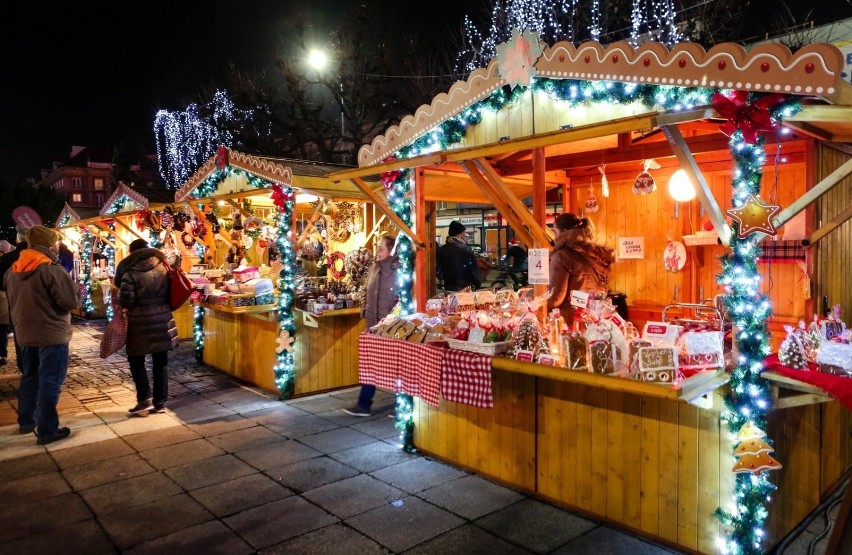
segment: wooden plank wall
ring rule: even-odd
[[[826,236],[813,247],[816,257],[815,274],[812,278],[814,285],[814,307],[817,311],[821,309],[822,297],[827,295],[830,305],[841,304],[844,309],[847,323],[852,312],[852,280],[848,271],[852,266],[852,218]],[[852,177],[847,177],[816,202],[815,230],[852,205]],[[848,160],[850,155],[819,143],[816,148],[816,182],[820,181]]]
[[[276,362],[275,351],[276,339],[278,335],[277,322],[262,320],[244,315],[226,313],[205,308],[204,327],[205,346],[203,356],[204,363],[272,392],[277,392],[273,369]]]
[[[317,317],[318,327],[314,328],[302,325],[302,313],[297,311],[296,326],[295,361],[296,371],[295,395],[309,394],[358,384],[358,336],[365,328],[364,320],[357,314],[341,316]]]
[[[193,330],[194,326],[194,307],[190,302],[186,303],[176,311],[173,312],[173,317],[176,323],[179,339],[184,340],[190,340],[194,338],[194,334]]]
[[[627,294],[629,305],[659,314],[665,305],[675,302],[699,302],[723,291],[716,283],[716,276],[721,270],[718,260],[725,250],[720,246],[687,247],[688,263],[681,272],[665,272],[662,257],[668,240],[682,240],[683,235],[699,229],[705,218],[700,216],[698,200],[679,204],[679,219],[674,218],[674,203],[666,189],[672,169],[652,170],[658,189],[649,195],[636,195],[631,191],[635,176],[626,177],[622,174],[610,177],[610,198],[601,196],[599,179],[593,180],[594,192],[600,203],[600,212],[585,215],[595,224],[597,241],[616,248],[618,237],[645,237],[645,258],[641,260],[623,260],[613,266],[610,288]],[[777,347],[784,333],[780,324],[792,322],[805,317],[805,301],[799,280],[801,276],[797,264],[771,262],[759,264],[759,271],[763,274],[762,292],[769,297],[779,324],[773,338],[773,345]],[[785,207],[806,191],[805,163],[779,164],[777,186],[774,166],[766,166],[763,181],[763,197],[776,198],[775,203]],[[731,169],[704,169],[704,174],[722,210],[731,206]],[[572,188],[572,202],[574,206],[583,207],[589,194],[589,184],[578,182]]]

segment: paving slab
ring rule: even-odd
[[[48,533],[33,535],[0,546],[0,553],[17,554],[51,554],[74,555],[106,555],[113,554],[118,552],[111,540],[98,523],[90,519],[54,528]]]
[[[464,518],[471,520],[476,519],[524,499],[525,496],[515,491],[474,475],[469,475],[458,479],[449,481],[429,489],[419,492],[417,496]]]
[[[51,456],[42,449],[38,453],[27,456],[12,458],[0,461],[0,483],[8,481],[14,481],[21,478],[48,472],[58,471],[59,467]]]
[[[97,515],[104,515],[115,511],[148,503],[164,497],[170,497],[181,493],[185,490],[161,472],[153,472],[146,474],[107,484],[82,491],[80,494],[86,502]]]
[[[258,470],[230,454],[213,457],[172,467],[165,470],[165,474],[188,491],[211,485],[223,481],[230,480],[258,472]]]
[[[600,526],[581,536],[569,542],[560,548],[552,552],[555,555],[570,555],[578,553],[593,553],[597,555],[621,555],[627,553],[634,555],[671,555],[671,551],[644,541],[634,536],[607,526]]]
[[[525,499],[475,521],[476,525],[481,527],[499,537],[537,553],[547,553],[586,533],[599,526],[597,523],[559,509],[548,504],[532,499]]]
[[[235,455],[254,467],[263,471],[289,464],[321,456],[321,453],[296,440],[286,440],[279,442],[265,445],[236,452]]]
[[[185,426],[177,426],[124,436],[124,441],[137,451],[145,451],[156,448],[183,443],[197,439],[201,439],[203,436],[195,431]]]
[[[71,467],[61,472],[75,490],[79,491],[113,482],[122,481],[128,478],[154,472],[154,468],[137,454],[132,454],[100,461],[93,462],[82,465]]]
[[[265,427],[256,424],[255,426],[211,437],[208,436],[208,440],[222,449],[227,452],[235,452],[285,440],[282,435],[274,432]]]
[[[457,479],[467,475],[467,473],[443,463],[429,459],[420,457],[370,473],[374,477],[409,493],[415,493],[430,488],[448,481]]]
[[[152,449],[140,452],[140,455],[144,458],[151,464],[158,469],[164,469],[224,454],[224,451],[211,443],[205,439],[199,439],[181,443]]]
[[[493,555],[518,555],[535,553],[510,543],[472,524],[466,524],[406,551],[404,555],[445,555],[455,553]],[[625,552],[620,555],[633,555],[629,552]],[[574,555],[584,553],[577,551]]]
[[[71,428],[71,435],[66,439],[49,444],[46,448],[50,452],[56,452],[81,446],[117,438],[120,437],[116,432],[106,425],[100,425],[77,429]]]
[[[260,555],[311,555],[315,554],[332,555],[387,555],[387,550],[377,543],[352,528],[339,524],[332,524],[294,539],[260,551]]]
[[[258,422],[245,416],[234,414],[215,419],[213,419],[197,423],[188,423],[187,427],[195,432],[208,437],[220,435],[230,432],[256,426]]]
[[[463,519],[413,496],[409,496],[348,519],[344,522],[353,527],[394,552],[399,553],[416,545],[436,537],[465,523]]]
[[[262,425],[277,433],[281,434],[289,438],[298,438],[331,430],[340,427],[340,426],[320,417],[312,415],[306,415],[302,416],[290,416],[277,419],[267,418],[265,422],[261,422]]]
[[[337,428],[337,429],[306,436],[300,437],[299,441],[321,452],[328,454],[377,442],[375,437],[347,428]]]
[[[120,549],[124,550],[150,540],[170,534],[213,519],[213,515],[204,508],[187,494],[180,494],[99,516],[101,524]]]
[[[389,503],[407,496],[406,493],[364,474],[356,476],[317,488],[304,493],[303,497],[307,499],[340,518],[345,519]]]
[[[136,453],[136,451],[121,438],[116,437],[111,439],[98,441],[80,446],[51,451],[51,455],[60,467],[63,469],[88,463]]]
[[[9,481],[0,482],[0,500],[4,503],[17,503],[29,501],[35,499],[45,499],[59,495],[70,493],[71,489],[64,477],[58,472],[48,472]]]
[[[298,493],[303,492],[359,474],[358,470],[326,457],[320,457],[282,466],[275,467],[264,472],[270,477]]]
[[[260,549],[274,545],[336,522],[337,518],[318,507],[299,497],[294,496],[254,508],[224,519],[225,523],[256,549]]]
[[[235,533],[219,521],[209,521],[139,545],[132,549],[123,552],[127,555],[161,555],[169,553],[196,553],[208,555],[239,555],[253,553],[254,549],[245,542]]]
[[[15,523],[11,526],[6,524],[0,527],[0,545],[8,541],[39,534],[43,534],[73,523],[91,519],[93,515],[80,496],[74,492],[42,499],[29,499],[16,503],[0,503],[0,522],[7,523]]]
[[[292,496],[293,492],[267,476],[262,474],[254,474],[228,481],[220,481],[213,485],[191,491],[190,494],[208,510],[219,518],[235,514],[248,509]]]
[[[333,453],[328,456],[332,458],[355,468],[361,472],[369,473],[387,467],[418,458],[417,454],[409,453],[381,441],[375,442]]]

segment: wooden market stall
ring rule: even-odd
[[[654,42],[635,50],[624,42],[611,45],[558,43],[528,61],[539,81],[518,91],[502,76],[496,59],[360,149],[358,170],[339,171],[331,179],[350,181],[382,203],[381,194],[362,179],[393,171],[412,169],[414,224],[411,238],[417,248],[414,297],[420,310],[434,291],[435,202],[492,204],[527,247],[548,247],[553,233],[545,226],[547,201],[561,203],[561,210],[584,214],[595,224],[597,241],[615,248],[626,241],[643,244],[640,257],[622,256],[614,266],[609,286],[627,294],[630,318],[640,329],[645,321],[659,321],[667,304],[699,303],[725,291],[716,283],[719,256],[726,252],[731,229],[720,206],[732,206],[732,184],[740,177],[732,162],[731,141],[719,128],[740,116],[720,114],[710,102],[713,90],[728,89],[800,96],[806,103],[799,113],[785,118],[784,128],[760,129],[766,138],[761,197],[786,209],[770,220],[781,233],[763,243],[761,290],[776,308],[769,325],[775,350],[783,327],[821,310],[819,295],[852,307],[852,291],[841,264],[850,253],[849,188],[852,93],[841,77],[843,58],[832,45],[810,45],[793,54],[781,45],[761,45],[747,52],[738,45],[720,44],[708,52],[691,43],[670,50]],[[436,407],[416,398],[414,444],[425,452],[684,549],[713,554],[724,531],[713,511],[731,507],[735,484],[731,437],[720,417],[722,391],[704,391],[695,399],[676,388],[580,373],[497,357],[492,359],[493,409],[477,408],[444,400]],[[816,404],[781,405],[769,414],[768,436],[776,440],[774,456],[785,466],[770,476],[780,486],[768,508],[767,545],[776,544],[821,501],[852,466],[852,415],[826,396]],[[684,169],[694,185],[698,200],[676,203],[662,188],[677,169]],[[671,242],[686,242],[687,263],[672,271],[663,257]],[[637,91],[650,94],[650,106],[640,101]],[[609,192],[601,189],[605,173]]]
[[[100,246],[109,247],[113,242],[107,237],[103,239],[97,225],[100,219],[98,209],[90,208],[73,208],[66,203],[56,219],[55,229],[62,237],[62,241],[74,254],[74,267],[71,278],[81,286],[83,305],[71,311],[74,316],[81,318],[103,318],[107,316],[107,308],[104,291],[108,291],[106,262],[102,268],[95,263],[93,250]],[[106,281],[106,285],[101,288],[100,283]]]
[[[357,189],[329,181],[326,176],[340,167],[301,161],[254,156],[223,148],[196,171],[177,192],[176,203],[207,222],[216,221],[215,232],[208,233],[204,259],[191,259],[191,264],[205,263],[210,268],[231,270],[243,261],[275,282],[287,272],[297,280],[299,288],[315,285],[324,290],[333,286],[325,275],[314,275],[317,265],[330,258],[330,265],[342,264],[343,254],[364,246],[381,231],[382,221]],[[292,315],[281,314],[277,299],[260,305],[233,306],[236,294],[228,304],[219,304],[217,299],[205,295],[196,305],[197,344],[203,344],[203,362],[269,390],[282,390],[275,373],[282,319],[292,318],[296,336],[292,348],[294,372],[291,394],[301,395],[351,386],[358,383],[357,362],[357,338],[364,325],[355,302],[333,308],[308,309],[297,287]],[[279,216],[270,188],[274,185],[288,186],[295,192],[292,226],[285,241],[296,252],[292,268],[282,266],[280,259],[270,260],[269,248],[275,246],[275,226]],[[328,273],[342,277],[339,265],[328,269]]]

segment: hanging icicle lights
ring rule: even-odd
[[[161,175],[169,188],[175,189],[184,183],[216,150],[221,145],[234,147],[234,137],[231,129],[241,128],[253,122],[254,110],[245,110],[237,108],[228,96],[227,91],[217,90],[211,102],[205,105],[189,104],[184,111],[172,112],[161,110],[156,114],[154,126]]]

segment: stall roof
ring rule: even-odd
[[[99,215],[99,210],[95,208],[73,208],[66,203],[56,219],[56,228],[74,227],[79,222],[93,217]]]
[[[236,168],[273,183],[283,183],[305,192],[320,196],[345,200],[348,199],[362,201],[367,197],[353,185],[345,183],[337,183],[328,179],[329,174],[343,170],[346,166],[299,160],[252,155],[225,148],[225,165]],[[217,153],[209,158],[178,190],[175,196],[176,202],[190,199],[193,191],[213,174],[221,165],[221,154]]]

